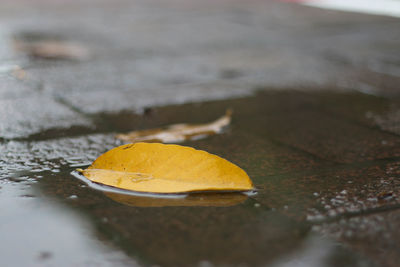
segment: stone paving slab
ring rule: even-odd
[[[30,85],[25,84],[11,77],[1,77],[0,75],[0,99],[3,100],[15,99],[30,96],[35,96],[36,93],[35,90],[30,87]]]
[[[139,89],[129,90],[120,90],[116,89],[114,93],[110,95],[110,91],[115,90],[111,87],[106,90],[100,90],[85,92],[75,92],[61,95],[60,98],[71,106],[87,114],[106,113],[113,113],[123,111],[134,111],[140,115],[146,107],[163,106],[170,104],[181,104],[189,102],[222,99],[244,96],[250,94],[250,86],[246,84],[220,81],[214,82],[201,83],[168,85],[161,87],[143,87]]]
[[[38,132],[52,128],[68,128],[72,126],[82,125],[90,127],[91,121],[49,97],[41,95],[34,95],[36,96],[14,99],[8,99],[0,100],[1,113],[0,132],[1,132],[0,137],[5,138],[16,138],[27,137]]]
[[[244,91],[263,85],[282,87],[305,84],[334,85],[361,90],[367,85],[374,92],[381,90],[395,92],[398,75],[397,53],[398,41],[396,37],[397,19],[323,11],[316,12],[310,8],[272,1],[250,3],[238,1],[201,2],[191,1],[184,4],[180,1],[156,2],[151,5],[143,2],[119,1],[108,2],[104,1],[94,3],[90,1],[69,2],[67,7],[61,2],[50,3],[38,1],[34,3],[23,1],[4,4],[2,21],[9,34],[2,39],[25,38],[32,35],[44,40],[53,39],[78,42],[89,50],[91,56],[87,61],[50,64],[36,60],[23,62],[34,79],[41,81],[51,96],[65,95],[68,99],[75,98],[78,91],[130,91],[158,98],[150,88],[161,91],[165,87],[186,83],[188,96],[198,89],[190,87],[199,83],[214,85],[217,80],[234,79],[237,84],[246,84]],[[363,81],[373,76],[387,83],[384,87],[375,82]],[[122,92],[117,99],[123,102],[125,96]],[[121,105],[121,109],[125,109],[127,105]]]
[[[28,87],[56,101],[61,100],[71,108],[85,113],[114,112],[125,110],[139,111],[146,106],[174,104],[190,101],[199,101],[246,95],[261,87],[286,88],[290,86],[309,88],[337,88],[367,91],[371,93],[396,94],[398,81],[397,19],[319,10],[276,1],[254,2],[249,3],[240,1],[196,2],[170,1],[166,3],[159,1],[150,4],[139,1],[105,1],[95,2],[87,0],[66,3],[42,1],[7,1],[2,4],[0,36],[2,43],[0,57],[5,63],[18,65],[25,73],[24,80],[16,88]],[[89,51],[89,57],[81,60],[44,60],[16,51],[13,43],[16,39],[28,42],[52,40],[77,43]],[[4,97],[21,96],[4,88]],[[60,127],[60,125],[42,125],[39,129]],[[30,129],[28,133],[35,133],[38,129]],[[29,93],[21,89],[22,94]]]

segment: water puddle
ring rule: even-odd
[[[398,136],[381,130],[366,114],[382,115],[391,110],[388,100],[360,94],[306,93],[291,91],[264,93],[248,98],[154,108],[154,115],[139,120],[137,114],[111,114],[101,117],[116,133],[138,129],[154,128],[184,121],[202,124],[213,120],[230,107],[235,110],[229,130],[200,140],[187,140],[184,144],[221,156],[242,167],[249,175],[257,188],[257,193],[204,193],[152,195],[127,191],[101,185],[87,179],[74,170],[78,167],[86,167],[101,154],[118,145],[114,134],[98,133],[59,138],[45,138],[41,140],[5,141],[0,143],[0,205],[5,218],[0,225],[0,234],[10,242],[15,241],[10,247],[0,252],[9,254],[19,246],[26,256],[15,259],[20,266],[30,262],[50,262],[58,266],[91,263],[90,258],[105,265],[115,260],[125,262],[129,256],[136,263],[145,265],[184,266],[207,262],[214,265],[233,265],[238,264],[288,266],[298,259],[300,265],[317,263],[321,266],[363,266],[366,257],[359,256],[364,250],[357,247],[349,249],[329,239],[319,240],[319,233],[324,234],[324,225],[317,223],[319,219],[332,218],[339,221],[343,213],[396,203],[399,195],[398,184],[400,145]],[[132,183],[142,183],[155,178],[147,174],[130,173]],[[72,262],[67,253],[76,253],[78,261]],[[343,257],[347,259],[344,264],[332,261]],[[39,246],[24,246],[37,239]],[[13,263],[12,258],[5,254],[6,263]],[[58,244],[69,235],[64,247]],[[317,235],[317,241],[309,241],[312,235]],[[35,231],[28,232],[35,224]]]
[[[2,213],[2,220],[0,224],[0,232],[2,243],[0,254],[2,264],[6,266],[113,266],[129,266],[136,265],[134,261],[114,247],[100,241],[94,234],[95,230],[92,224],[85,219],[82,215],[54,199],[39,196],[41,192],[36,192],[30,187],[15,183],[7,183],[1,182],[0,201],[0,209]]]

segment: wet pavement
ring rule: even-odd
[[[5,266],[397,266],[400,259],[399,233],[400,183],[400,50],[400,20],[395,18],[317,9],[278,1],[128,1],[21,1],[4,1],[0,6],[0,206],[2,216],[0,227],[0,263]],[[246,170],[257,188],[257,194],[248,196],[239,194],[196,194],[177,199],[158,199],[104,192],[88,186],[72,174],[75,169],[87,166],[102,153],[120,144],[115,138],[116,133],[164,126],[175,123],[202,123],[213,121],[230,108],[234,111],[232,124],[223,134],[183,143],[222,156]],[[64,54],[50,59],[35,48],[40,42],[57,44],[52,53]],[[61,45],[71,42],[87,53],[83,58],[75,50]],[[25,50],[16,49],[17,42],[25,44]]]

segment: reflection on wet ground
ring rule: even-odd
[[[120,266],[130,266],[136,264],[134,260],[129,258],[122,252],[110,245],[108,241],[100,242],[95,238],[96,234],[90,221],[84,216],[62,203],[57,199],[48,198],[40,192],[36,193],[35,189],[22,184],[4,181],[1,182],[0,209],[2,213],[0,225],[0,230],[2,242],[1,251],[1,262],[3,266]]]
[[[159,265],[163,266],[214,265],[331,266],[375,266],[375,261],[387,266],[395,266],[399,247],[392,240],[393,230],[390,223],[398,218],[400,189],[399,174],[400,138],[395,130],[397,121],[394,115],[398,109],[398,101],[357,93],[342,93],[283,91],[269,91],[245,98],[153,108],[150,116],[130,113],[98,114],[96,132],[68,137],[53,136],[48,132],[39,140],[11,140],[0,143],[1,178],[0,183],[0,203],[3,217],[0,227],[3,245],[0,252],[3,262],[13,265],[42,265],[70,266],[75,264],[109,266],[122,265]],[[160,199],[103,192],[89,187],[70,173],[78,167],[86,166],[99,155],[120,143],[113,138],[115,133],[163,126],[178,122],[199,123],[210,121],[228,108],[234,109],[232,124],[225,133],[200,140],[188,141],[184,144],[219,155],[237,164],[247,171],[258,189],[258,194],[249,196],[230,194],[199,194],[177,199]],[[377,249],[371,249],[370,240],[380,237]],[[11,251],[18,251],[23,257],[13,257]]]
[[[246,195],[238,193],[222,193],[218,194],[214,193],[206,193],[202,194],[198,193],[194,194],[194,193],[188,195],[182,198],[173,198],[175,197],[167,198],[159,198],[144,196],[138,196],[122,194],[114,193],[105,193],[105,195],[115,201],[129,206],[140,207],[157,207],[180,206],[195,206],[202,207],[200,206],[221,207],[226,207],[238,205],[247,199]]]

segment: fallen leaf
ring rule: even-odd
[[[95,160],[91,166],[84,170],[78,170],[90,181],[114,187],[138,192],[159,193],[177,193],[203,191],[248,191],[253,189],[253,185],[246,172],[234,164],[220,157],[207,152],[188,147],[177,145],[169,145],[157,143],[137,143],[119,146],[105,153]]]
[[[156,207],[179,206],[191,206],[224,207],[233,206],[241,203],[248,198],[245,194],[236,193],[222,194],[213,193],[203,194],[195,193],[197,194],[191,194],[183,198],[158,198],[139,196],[106,192],[105,195],[115,201],[122,204],[130,206],[139,207]]]
[[[90,55],[87,49],[81,45],[76,43],[56,40],[43,40],[31,42],[27,42],[20,40],[15,40],[14,43],[15,49],[22,52],[34,57],[49,59],[66,59],[81,60],[85,59]]]
[[[169,126],[165,128],[159,128],[148,130],[134,131],[127,134],[119,134],[115,137],[124,141],[133,143],[140,142],[151,142],[174,143],[197,139],[206,136],[221,133],[225,127],[229,125],[231,121],[232,112],[231,110],[227,110],[225,115],[218,119],[213,122],[206,124],[174,124]]]

